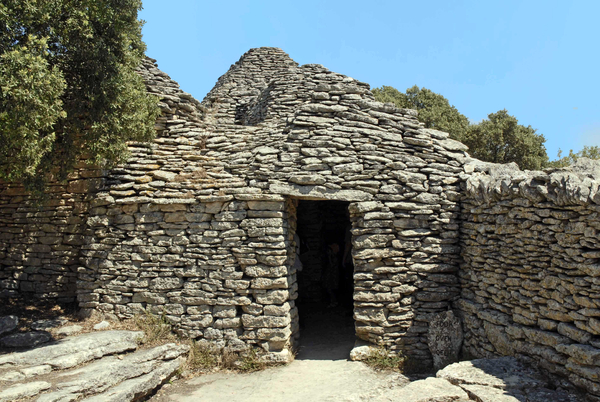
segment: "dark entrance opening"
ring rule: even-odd
[[[335,201],[320,201],[300,200],[297,209],[297,226],[296,233],[300,242],[300,258],[303,268],[297,274],[299,296],[297,301],[300,324],[300,341],[301,349],[298,358],[346,359],[354,343],[355,335],[353,316],[353,268],[351,254],[351,224],[348,210],[349,202]]]

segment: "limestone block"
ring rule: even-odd
[[[164,304],[167,302],[167,298],[160,294],[152,292],[137,292],[133,294],[132,301],[134,303],[143,303],[160,304]]]
[[[252,265],[244,267],[244,273],[249,276],[254,278],[261,277],[274,278],[286,276],[288,273],[288,268],[285,266],[274,267],[262,265]]]
[[[436,402],[455,401],[460,402],[469,400],[468,394],[462,389],[441,378],[430,377],[426,379],[414,381],[403,387],[395,388],[391,391],[386,393],[386,397],[390,398],[389,400],[408,402]]]
[[[150,281],[150,285],[149,288],[155,290],[167,290],[181,288],[183,285],[183,281],[181,278],[173,277],[159,277]]]
[[[286,276],[281,278],[277,278],[273,279],[267,278],[256,278],[251,280],[251,288],[256,289],[288,289],[290,286],[290,281]]]
[[[221,318],[232,318],[236,316],[237,312],[237,308],[234,306],[220,306],[218,305],[213,308],[213,313],[214,317]],[[188,310],[189,312],[189,307]]]
[[[289,299],[290,293],[286,290],[270,290],[263,293],[257,293],[254,295],[256,302],[265,305],[274,304],[278,304],[278,305],[282,304]]]
[[[13,315],[8,315],[10,316],[6,316],[0,317],[0,334],[11,332],[12,330],[16,329],[19,321],[18,317]]]
[[[595,366],[600,365],[600,349],[594,347],[590,345],[574,344],[568,345],[564,344],[560,344],[555,347],[557,351],[569,355],[576,363],[583,365],[591,365]]]
[[[382,248],[386,247],[389,242],[395,239],[395,236],[391,234],[375,234],[373,235],[363,235],[352,238],[353,246],[358,249],[367,248]]]
[[[39,394],[40,392],[50,388],[52,384],[44,381],[39,381],[22,384],[18,384],[10,387],[0,392],[0,402],[10,402],[21,399],[29,397],[33,397]]]
[[[48,342],[53,339],[51,334],[45,331],[32,331],[30,332],[18,333],[10,335],[5,336],[0,339],[0,344],[6,347],[16,348],[36,346]]]
[[[258,316],[243,314],[241,318],[244,328],[282,328],[288,326],[291,322],[291,318],[288,316]]]
[[[429,323],[429,327],[427,337],[428,346],[433,358],[434,368],[438,370],[448,365],[457,361],[463,339],[462,327],[459,319],[450,311],[437,314],[433,317]]]
[[[575,341],[579,343],[583,343],[583,344],[587,343],[591,340],[592,336],[591,334],[585,331],[579,329],[575,326],[570,324],[565,323],[561,323],[557,325],[557,330],[559,334],[566,336]]]
[[[260,328],[256,331],[256,335],[257,339],[270,341],[277,342],[282,342],[289,341],[290,337],[292,333],[290,326],[286,326],[281,328]]]
[[[157,180],[159,180],[167,182],[172,181],[177,175],[177,173],[161,170],[156,170],[151,172],[150,171],[150,175],[154,177]]]

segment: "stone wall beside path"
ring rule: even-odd
[[[51,184],[48,204],[33,208],[22,188],[0,182],[0,297],[31,296],[77,302],[83,315],[101,314],[118,320],[145,312],[163,315],[180,334],[236,350],[258,345],[272,361],[285,361],[299,336],[298,280],[294,265],[300,201],[341,201],[350,220],[354,276],[353,313],[356,337],[430,367],[433,361],[428,339],[443,339],[443,334],[430,334],[433,323],[460,316],[465,336],[463,351],[476,357],[523,356],[548,371],[566,377],[600,399],[600,295],[598,291],[600,272],[600,164],[583,159],[574,167],[537,172],[522,172],[512,165],[493,165],[468,158],[465,145],[450,139],[447,133],[424,128],[413,111],[376,102],[367,84],[312,64],[300,66],[278,48],[251,49],[223,75],[202,103],[196,100],[147,58],[139,69],[149,92],[158,95],[161,114],[156,123],[157,137],[151,144],[130,143],[131,159],[109,171],[77,170],[64,184]]]
[[[464,166],[469,174],[465,176],[461,221],[461,245],[463,261],[460,270],[461,300],[454,304],[460,313],[465,331],[464,350],[473,356],[484,357],[507,355],[524,356],[547,371],[562,376],[600,398],[600,238],[600,162],[583,159],[570,168],[542,172],[520,171],[516,166],[486,164],[475,160]]]

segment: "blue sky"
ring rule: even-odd
[[[530,125],[545,136],[548,155],[555,160],[558,149],[579,151],[584,145],[600,145],[600,21],[600,1],[404,1],[311,1],[243,1],[143,0],[144,7],[139,16],[147,22],[143,31],[149,57],[157,58],[159,67],[199,100],[203,99],[219,77],[250,48],[268,46],[280,47],[300,64],[317,63],[335,71],[369,83],[372,88],[388,85],[403,91],[415,84],[441,94],[474,123],[503,108],[525,125]]]

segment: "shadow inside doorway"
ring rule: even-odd
[[[303,267],[298,273],[298,295],[297,303],[299,316],[300,334],[297,360],[347,360],[355,342],[355,332],[353,316],[353,268],[351,256],[351,225],[348,202],[299,200],[297,211],[297,240],[299,244],[299,257]]]
[[[300,340],[296,360],[348,360],[356,339],[352,314],[352,310],[347,307],[341,306],[329,308],[323,303],[311,303],[311,306],[304,306],[304,314],[301,319]]]

